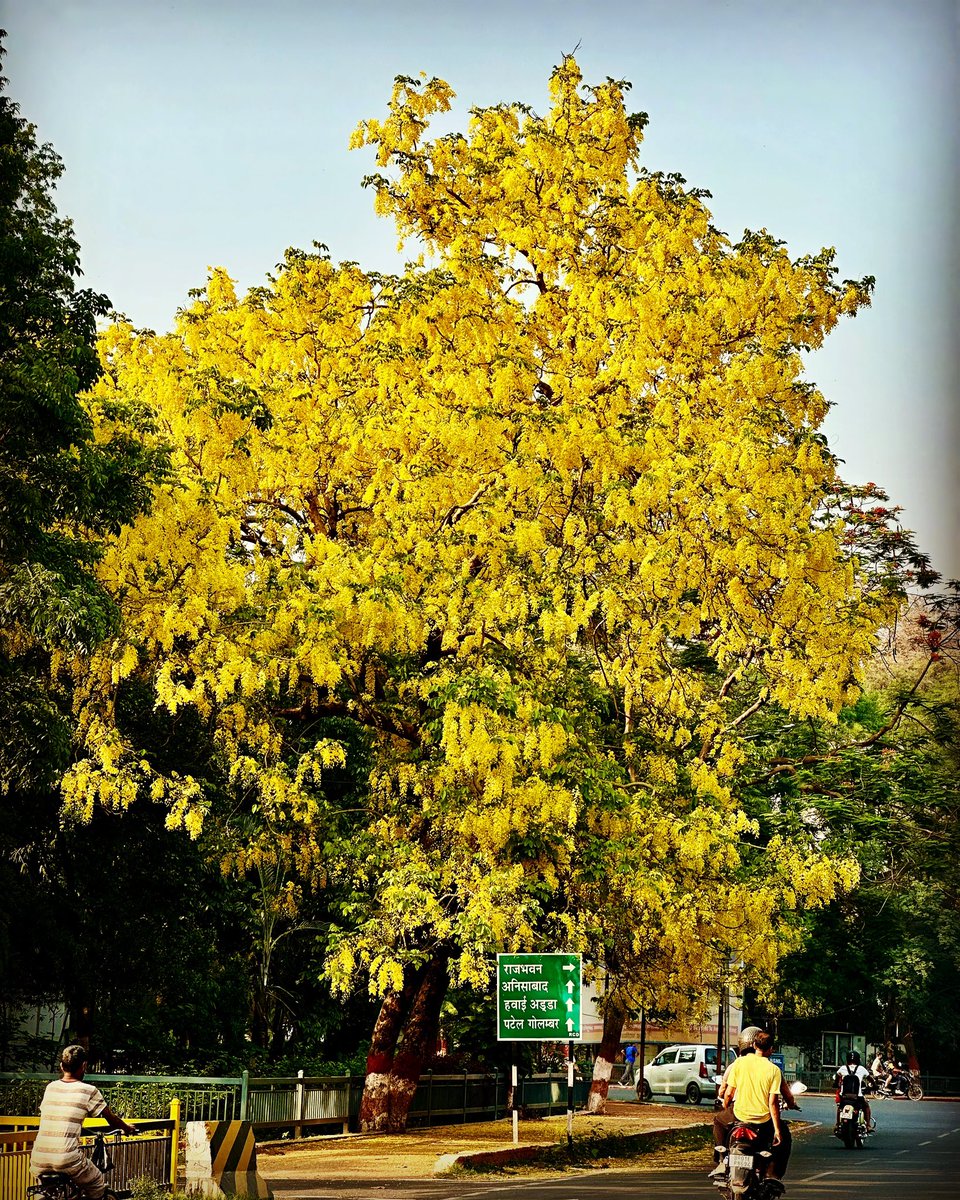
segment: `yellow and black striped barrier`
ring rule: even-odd
[[[252,1127],[249,1122],[238,1121],[220,1122],[196,1122],[187,1123],[186,1172],[187,1191],[199,1190],[203,1196],[242,1195],[261,1200],[272,1200],[273,1193],[266,1182],[257,1171],[256,1148]]]

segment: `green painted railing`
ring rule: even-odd
[[[243,1119],[240,1112],[244,1090],[244,1080],[239,1077],[176,1077],[87,1074],[85,1078],[99,1088],[110,1106],[122,1115],[128,1114],[133,1118],[165,1118],[173,1099],[180,1100],[182,1120],[220,1120]],[[37,1112],[44,1089],[53,1076],[48,1074],[0,1074],[0,1115],[14,1115]]]
[[[180,1101],[181,1120],[248,1120],[261,1135],[289,1131],[298,1136],[326,1126],[355,1127],[364,1083],[364,1076],[307,1077],[301,1073],[293,1077],[257,1078],[246,1073],[237,1077],[177,1077],[86,1075],[87,1080],[100,1088],[111,1107],[134,1120],[165,1117],[174,1098]],[[496,1119],[507,1115],[508,1076],[498,1072],[489,1075],[464,1073],[443,1075],[430,1073],[422,1077],[410,1108],[409,1125],[418,1126]],[[567,1101],[566,1071],[520,1078],[516,1103],[524,1111],[548,1115],[565,1110]],[[0,1074],[0,1114],[36,1113],[50,1075]],[[575,1082],[574,1103],[578,1107],[584,1103],[591,1083],[582,1079]]]

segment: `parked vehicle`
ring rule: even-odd
[[[732,1129],[729,1148],[724,1157],[725,1173],[712,1181],[724,1200],[775,1200],[784,1194],[784,1185],[777,1179],[765,1178],[766,1168],[772,1156],[771,1150],[759,1150],[755,1148],[757,1133],[749,1124],[737,1122]]]
[[[717,1093],[717,1048],[715,1044],[687,1044],[667,1047],[645,1066],[637,1085],[638,1098],[648,1100],[654,1095],[671,1095],[679,1103],[699,1104],[706,1097],[713,1099]],[[726,1052],[726,1065],[734,1061],[736,1053],[731,1049]]]

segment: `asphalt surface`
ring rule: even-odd
[[[787,1197],[807,1200],[955,1200],[960,1194],[960,1102],[884,1100],[873,1105],[878,1130],[861,1151],[848,1151],[832,1135],[835,1108],[830,1097],[803,1096],[800,1119],[818,1124],[794,1138],[794,1149],[786,1179]],[[293,1180],[273,1182],[276,1200],[482,1200],[652,1200],[661,1197],[709,1200],[718,1194],[705,1177],[710,1164],[705,1153],[703,1162],[691,1169],[689,1156],[679,1168],[639,1171],[629,1167],[581,1171],[547,1179],[511,1178],[485,1176],[429,1180]],[[674,1104],[663,1105],[665,1118]]]

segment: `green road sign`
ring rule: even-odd
[[[581,955],[571,953],[547,953],[543,954],[497,954],[497,1039],[503,1041],[544,1040],[548,1041],[581,1040]]]

